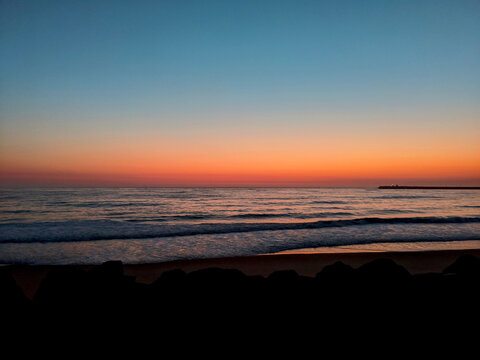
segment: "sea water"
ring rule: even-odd
[[[2,188],[0,192],[0,263],[55,264],[97,264],[109,260],[120,260],[127,263],[159,262],[173,260],[263,254],[305,248],[384,243],[411,244],[434,243],[480,239],[480,190],[381,190],[374,188],[38,188]]]

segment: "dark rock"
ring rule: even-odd
[[[478,287],[475,278],[456,275],[478,273],[478,258],[461,257],[441,274],[410,275],[406,269],[389,259],[375,260],[356,269],[340,262],[327,266],[314,278],[302,276],[293,270],[276,271],[266,278],[262,276],[248,276],[236,269],[209,268],[186,273],[179,269],[165,272],[152,284],[140,284],[125,276],[121,262],[107,262],[87,272],[74,267],[53,267],[42,282],[34,300],[33,309],[49,319],[55,314],[69,321],[104,321],[109,314],[114,319],[147,319],[152,324],[162,323],[167,328],[172,327],[181,331],[186,324],[214,324],[219,328],[233,324],[251,323],[261,318],[265,322],[282,321],[295,323],[299,318],[313,323],[311,314],[318,314],[324,323],[335,322],[340,313],[348,317],[364,314],[360,321],[370,321],[371,317],[384,321],[400,322],[410,317],[428,315],[428,322],[440,313],[456,314],[461,310],[465,317],[475,313],[479,299],[475,292]],[[13,280],[0,271],[0,285],[14,294],[18,290]]]
[[[134,278],[128,278],[124,276],[123,264],[119,261],[109,261],[93,268],[93,269],[88,272],[89,289],[92,295],[99,296],[109,297],[110,293],[115,296],[121,294],[125,289],[127,282],[133,282]]]
[[[42,282],[34,298],[34,302],[37,308],[44,312],[50,311],[55,314],[67,313],[73,314],[77,317],[100,315],[105,316],[122,310],[128,303],[133,304],[139,295],[143,295],[133,281],[124,277],[123,272],[123,265],[119,262],[108,262],[93,268],[87,272],[71,266],[55,267],[48,273]]]
[[[461,256],[452,264],[446,268],[442,273],[446,275],[448,274],[452,274],[464,276],[480,276],[480,259],[472,255],[467,254]]]
[[[231,282],[236,282],[241,281],[246,279],[246,275],[241,272],[241,271],[234,269],[210,268],[190,272],[187,276],[187,280],[191,282],[214,283],[227,285]]]
[[[37,305],[44,306],[51,308],[69,308],[82,303],[85,297],[85,293],[88,286],[88,278],[86,272],[67,266],[61,266],[63,267],[54,268],[48,272],[46,276],[41,283],[39,288],[35,294],[34,301]]]
[[[12,275],[7,268],[0,268],[0,306],[3,310],[5,312],[11,311],[13,309],[21,310],[28,306],[30,302],[26,297],[21,289],[16,282]]]
[[[182,270],[177,269],[164,272],[161,276],[148,287],[150,294],[150,298],[146,300],[150,303],[155,303],[159,306],[171,309],[175,307],[186,306],[186,302],[188,298],[188,295],[186,287],[186,282],[187,274]]]
[[[333,264],[325,267],[315,276],[319,280],[337,280],[341,281],[353,278],[354,270],[351,266],[347,265],[340,261],[338,261]]]
[[[123,265],[121,261],[109,261],[95,267],[91,270],[89,272],[90,275],[100,281],[104,281],[108,282],[113,281],[117,282],[118,281],[122,281],[124,277]]]
[[[310,277],[300,276],[295,270],[283,270],[279,271],[276,271],[269,275],[267,279],[265,290],[262,294],[264,301],[271,309],[272,313],[278,314],[285,311],[285,309],[292,308],[300,309],[310,307],[306,302],[314,301],[314,297],[312,293],[315,292],[315,279]]]
[[[187,275],[183,270],[178,269],[174,269],[174,270],[167,271],[163,273],[162,274],[159,279],[157,279],[155,283],[161,282],[170,283],[180,282],[185,280]]]
[[[275,282],[292,282],[296,281],[300,279],[300,277],[296,271],[292,270],[279,270],[281,271],[276,271],[269,275],[267,279],[270,281]]]
[[[370,262],[359,267],[355,272],[356,275],[359,280],[376,281],[381,281],[385,282],[397,280],[406,280],[411,276],[409,272],[403,267],[397,264],[391,259],[377,259]]]

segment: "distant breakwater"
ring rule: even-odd
[[[408,186],[393,185],[389,186],[379,186],[378,189],[424,189],[443,190],[480,190],[480,187],[462,187],[442,186]]]

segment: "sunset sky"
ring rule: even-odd
[[[480,0],[304,1],[221,0],[129,1],[26,1],[0,0],[0,185],[226,186],[375,186],[385,184],[480,185]]]

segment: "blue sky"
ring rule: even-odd
[[[331,126],[335,120],[351,126],[389,122],[388,114],[405,114],[404,122],[450,121],[457,126],[464,126],[467,132],[476,129],[480,112],[480,1],[467,0],[341,1],[103,1],[24,1],[2,0],[0,4],[0,124],[5,135],[2,142],[26,142],[37,132],[49,132],[52,141],[71,131],[88,134],[116,127],[126,132],[136,129],[166,128],[181,132],[195,124],[204,128],[233,125],[259,121],[272,128],[283,122],[296,126],[308,125],[313,122]],[[303,115],[340,113],[337,117]],[[30,131],[29,138],[21,134]]]
[[[480,96],[480,1],[260,1],[50,1],[2,1],[2,53],[1,60],[2,106],[7,115],[31,111],[71,113],[130,111],[146,112],[246,107],[254,109],[274,109],[278,107],[355,106],[390,104],[394,105],[429,106],[442,105],[447,101],[460,106],[474,106]]]

